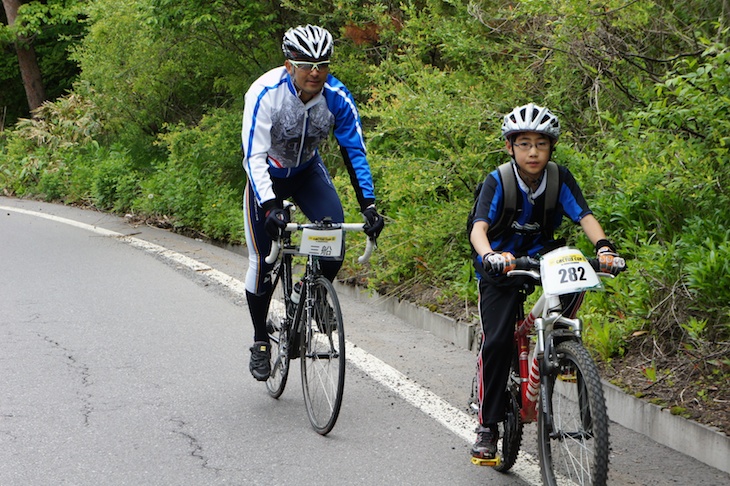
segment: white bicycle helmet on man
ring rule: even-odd
[[[292,60],[309,60],[313,61],[326,60],[331,57],[333,50],[333,38],[329,31],[321,27],[309,25],[291,28],[284,34],[282,46],[282,50],[286,58]]]

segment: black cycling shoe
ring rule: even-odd
[[[253,346],[250,348],[251,356],[249,367],[251,373],[256,380],[261,381],[266,381],[269,377],[271,372],[270,357],[271,352],[269,343],[263,342],[255,342]]]
[[[478,458],[491,459],[495,457],[497,450],[497,443],[499,436],[498,430],[493,431],[489,428],[482,426],[480,426],[477,431],[477,439],[472,448],[472,456]]]

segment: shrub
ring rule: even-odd
[[[213,239],[229,239],[234,242],[242,241],[243,220],[241,203],[245,180],[240,155],[240,112],[217,110],[213,114],[205,116],[196,127],[188,127],[181,124],[168,127],[168,131],[160,135],[158,143],[167,151],[169,157],[154,164],[152,175],[141,183],[141,196],[134,203],[134,209],[150,215],[166,216],[173,220],[173,225],[180,229],[196,230]]]

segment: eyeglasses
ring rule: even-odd
[[[518,148],[523,151],[528,151],[535,147],[536,147],[538,151],[546,151],[550,149],[550,142],[546,141],[540,141],[535,144],[528,142],[514,143],[513,146]]]
[[[317,62],[308,62],[289,60],[292,65],[303,70],[308,71],[315,69],[319,71],[328,70],[329,68],[330,61],[328,60]]]

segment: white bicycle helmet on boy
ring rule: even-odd
[[[558,140],[560,133],[560,124],[558,119],[549,109],[530,103],[526,105],[514,108],[511,112],[504,117],[502,128],[502,135],[507,140],[512,134],[529,131],[543,134],[548,136],[554,141]]]
[[[325,29],[321,27],[309,25],[291,28],[284,34],[282,46],[282,50],[286,58],[292,60],[298,60],[303,59],[315,61],[330,59],[333,49],[333,39],[331,34]]]

